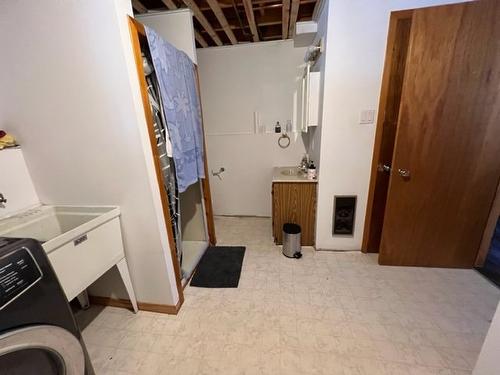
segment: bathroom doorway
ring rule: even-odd
[[[500,217],[499,217],[496,224],[493,235],[491,239],[490,244],[486,258],[483,265],[477,268],[477,270],[495,284],[500,287]]]

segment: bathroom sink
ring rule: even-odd
[[[317,182],[317,179],[307,179],[307,173],[305,173],[300,169],[296,166],[287,166],[283,167],[273,167],[273,182],[301,182],[312,183]]]
[[[49,252],[59,245],[70,240],[81,233],[83,233],[119,215],[119,208],[107,206],[57,206],[43,205],[0,220],[0,236],[24,238],[33,238],[43,243],[46,251]]]
[[[281,171],[281,174],[287,176],[297,176],[299,174],[299,170],[296,168],[289,168],[291,169],[286,169]]]

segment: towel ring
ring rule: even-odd
[[[290,143],[290,138],[287,134],[283,134],[279,137],[278,141],[278,145],[282,148],[284,149],[288,147],[289,147]],[[281,141],[284,140],[286,141]]]

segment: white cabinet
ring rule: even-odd
[[[302,132],[307,132],[309,127],[314,126],[318,126],[320,115],[319,111],[320,91],[320,72],[310,72],[308,65],[302,78],[301,87],[301,101],[300,112],[299,110],[301,128]]]
[[[120,261],[124,256],[119,218],[117,217],[82,235],[49,253],[48,256],[62,286],[69,301],[74,298],[107,271]]]

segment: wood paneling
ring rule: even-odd
[[[397,265],[454,267],[473,267],[500,177],[500,24],[500,1],[482,0],[472,2],[415,10],[413,14],[410,42],[401,102],[393,165],[395,171],[401,168],[410,170],[410,178],[402,178],[394,171],[390,180],[388,198],[379,257],[380,264]]]
[[[181,283],[181,278],[180,265],[177,256],[176,248],[172,228],[172,224],[169,211],[169,204],[168,195],[163,180],[156,141],[153,118],[152,115],[142,61],[141,48],[141,38],[146,46],[147,43],[144,26],[129,16],[129,25],[134,56],[140,87],[144,113],[150,142],[150,146],[153,157],[154,164],[157,182],[160,194],[162,208],[169,244],[171,257],[173,265],[176,281],[176,286],[179,296],[179,306],[181,306],[184,300],[183,290]]]
[[[378,252],[381,238],[390,174],[379,168],[383,165],[392,165],[392,161],[403,82],[411,27],[411,19],[412,11],[404,11],[400,12],[393,12],[391,16],[385,62],[378,113],[377,125],[371,171],[371,175],[367,208],[362,249],[365,252]]]
[[[274,182],[272,189],[273,236],[277,244],[282,244],[282,229],[284,223],[294,223],[300,225],[301,229],[301,244],[304,246],[313,246],[315,238],[315,228],[316,206],[317,197],[316,196],[317,182],[301,182],[297,183],[287,182]]]

